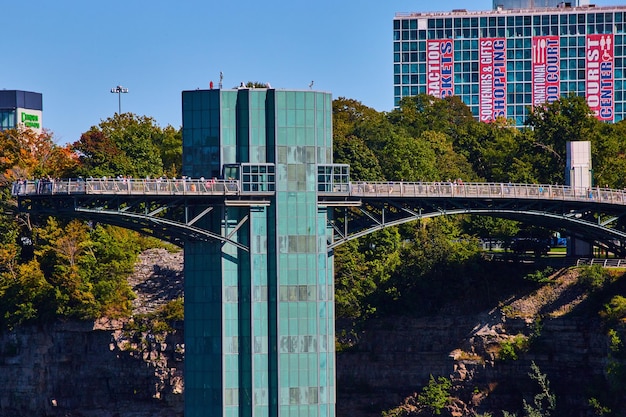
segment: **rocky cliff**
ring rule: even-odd
[[[123,330],[124,322],[104,320],[96,322],[81,322],[59,323],[44,327],[24,327],[0,335],[0,417],[61,416],[112,417],[182,416],[184,385],[183,381],[184,347],[182,324],[171,333],[157,335]],[[133,301],[136,313],[145,313],[182,294],[182,254],[158,249],[144,253],[130,281],[138,297]]]

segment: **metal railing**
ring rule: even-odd
[[[98,179],[90,178],[88,179],[65,179],[61,180],[49,179],[18,181],[12,184],[12,195],[36,195],[45,194],[50,195],[71,194],[110,195],[108,194],[165,195],[239,195],[239,185],[237,181],[228,180],[202,179],[139,179],[117,178],[104,178]]]
[[[465,183],[443,182],[356,182],[350,184],[351,188],[349,195],[356,197],[435,197],[512,199],[533,199],[583,201],[587,202],[592,201],[613,204],[626,205],[626,191],[603,188],[595,188],[573,187],[561,185],[527,184],[499,183]]]
[[[411,198],[468,198],[557,200],[606,203],[616,205],[626,205],[626,191],[606,188],[587,188],[558,185],[498,183],[415,182],[414,182],[353,182],[336,187],[332,190],[319,192],[319,196],[343,196],[361,198],[383,197],[388,198],[396,197]],[[268,192],[242,191],[238,182],[233,180],[199,179],[166,179],[90,178],[88,179],[38,180],[18,181],[12,184],[12,194],[16,196],[34,195],[81,194],[192,195],[245,195],[266,194]]]
[[[591,258],[581,258],[576,261],[576,266],[586,266],[599,265],[604,268],[626,268],[626,259],[612,258],[613,259]]]

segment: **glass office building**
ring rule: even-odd
[[[42,132],[42,94],[38,93],[18,90],[0,90],[0,131],[22,127],[30,128],[40,133]]]
[[[530,9],[510,9],[501,6],[516,3],[531,5],[537,2],[527,0],[523,2],[495,0],[496,10],[479,12],[460,10],[438,13],[397,13],[393,21],[394,77],[394,98],[396,107],[403,97],[425,93],[441,98],[451,95],[459,96],[470,108],[476,119],[487,121],[503,116],[514,121],[517,126],[523,125],[529,106],[539,105],[572,93],[585,97],[591,109],[599,120],[610,122],[617,122],[624,119],[626,113],[624,85],[626,6],[601,7],[585,6],[566,7],[567,3],[562,2],[559,7],[537,7]]]
[[[218,176],[240,179],[245,190],[266,194],[266,203],[225,204],[193,208],[198,212],[189,214],[197,226],[240,243],[241,247],[221,240],[185,242],[185,417],[214,416],[243,417],[248,416],[333,417],[335,400],[333,258],[327,249],[329,209],[317,205],[318,174],[332,164],[332,99],[330,93],[265,89],[216,90],[183,91],[183,174],[194,178]]]

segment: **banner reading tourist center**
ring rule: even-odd
[[[591,110],[599,120],[606,121],[613,121],[614,115],[614,46],[612,34],[595,34],[591,35],[587,35],[586,44],[586,96],[587,102]]]

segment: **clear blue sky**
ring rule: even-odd
[[[27,2],[5,1],[2,5],[3,58],[0,67],[0,88],[33,91],[43,93],[43,125],[53,132],[57,144],[77,141],[81,134],[118,111],[118,95],[109,91],[118,84],[130,90],[121,96],[122,111],[153,117],[159,126],[181,126],[181,91],[208,87],[212,79],[217,86],[220,70],[224,75],[224,88],[231,88],[248,81],[270,82],[273,88],[306,89],[313,79],[315,89],[332,92],[334,98],[342,96],[355,99],[380,111],[392,110],[393,102],[392,21],[396,12],[449,11],[458,7],[473,10],[490,10],[492,0],[385,1],[365,0],[319,0],[310,2],[298,0],[268,0],[263,2],[247,0],[188,0],[172,1],[118,0],[96,1],[74,0],[32,0]],[[597,6],[626,4],[626,0],[596,0]]]

